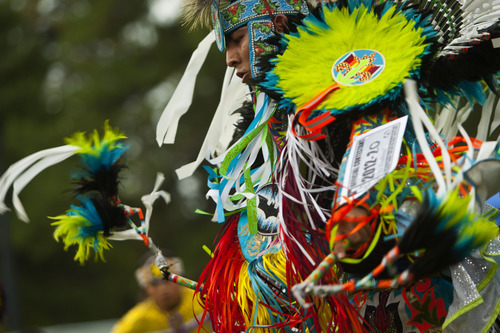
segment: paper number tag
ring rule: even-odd
[[[386,175],[391,172],[396,168],[401,146],[402,140],[406,126],[408,117],[404,116],[381,126],[375,128],[358,136],[354,136],[350,154],[349,154],[340,195],[341,195],[340,204],[346,203],[345,197],[356,198],[362,195]]]

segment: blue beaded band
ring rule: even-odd
[[[213,2],[212,9],[212,22],[216,38],[217,45],[222,52],[225,48],[225,42],[223,36],[238,28],[255,20],[270,20],[270,17],[281,14],[286,15],[308,14],[307,6],[304,0],[239,0],[232,3],[224,9],[219,9],[216,1]],[[271,12],[269,14],[268,7]]]

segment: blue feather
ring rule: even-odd
[[[67,215],[80,216],[86,219],[91,225],[84,225],[80,226],[78,235],[74,238],[80,238],[93,237],[99,232],[103,231],[104,227],[103,222],[94,204],[90,198],[86,196],[78,196],[77,198],[81,205],[82,206],[71,205],[70,210]]]

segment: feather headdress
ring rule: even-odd
[[[213,0],[187,0],[183,7],[184,11],[182,22],[185,25],[190,25],[192,29],[200,27],[205,28],[211,27],[211,20],[210,22],[212,6],[214,2]],[[218,7],[223,8],[232,2],[225,0],[221,1],[216,1]]]

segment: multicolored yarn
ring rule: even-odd
[[[205,311],[209,314],[214,326],[214,330],[218,332],[231,332],[240,331],[254,327],[265,327],[269,328],[276,327],[285,322],[284,318],[294,316],[288,311],[297,312],[291,304],[288,295],[282,294],[286,281],[286,262],[282,251],[271,251],[250,262],[245,258],[240,247],[235,245],[239,244],[237,229],[239,214],[231,216],[226,223],[213,254],[214,256],[200,276],[200,280],[203,284],[200,295],[204,302]],[[283,306],[283,313],[275,312]],[[235,301],[239,306],[234,306]]]
[[[213,257],[201,275],[199,292],[207,315],[211,317],[215,332],[251,331],[252,329],[273,330],[288,332],[317,330],[322,331],[330,331],[336,327],[349,331],[348,327],[358,328],[358,332],[362,331],[359,318],[357,318],[356,313],[345,297],[340,296],[336,301],[335,307],[328,303],[333,301],[319,299],[311,300],[313,306],[308,309],[302,309],[289,292],[287,286],[294,268],[284,254],[282,250],[272,247],[251,261],[247,260],[242,252],[241,247],[234,245],[239,243],[237,228],[239,215],[235,214],[225,224],[217,243]],[[343,313],[338,322],[331,319],[336,317],[333,313]]]

